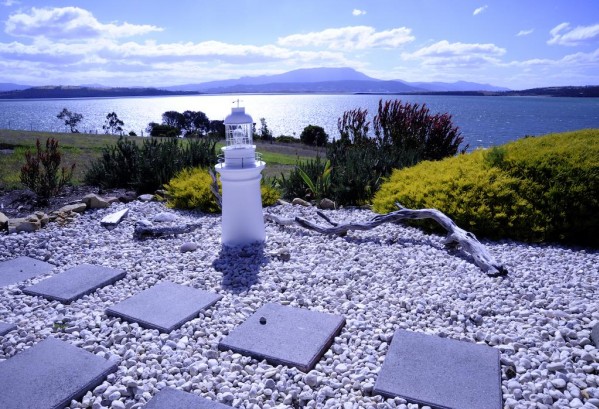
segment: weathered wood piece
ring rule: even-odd
[[[212,168],[209,168],[209,173],[212,179],[212,183],[210,186],[211,191],[215,197],[218,206],[222,211],[222,197],[219,191],[218,184],[215,172]]]
[[[121,210],[114,213],[108,215],[103,218],[100,223],[103,226],[109,229],[114,228],[126,217],[130,209],[126,208]]]
[[[160,237],[170,235],[175,235],[180,234],[189,233],[201,227],[202,223],[195,223],[179,226],[160,226],[148,225],[143,223],[139,223],[135,226],[133,235],[135,239],[140,239],[152,237]]]
[[[383,215],[377,215],[367,222],[363,223],[352,223],[338,224],[332,221],[320,211],[316,213],[323,218],[333,227],[324,227],[299,217],[292,219],[282,219],[271,214],[266,214],[265,219],[285,226],[296,224],[307,229],[313,230],[323,234],[344,236],[349,231],[356,230],[363,231],[370,230],[385,223],[391,223],[403,220],[433,219],[449,232],[444,241],[445,246],[458,246],[472,257],[475,264],[490,276],[502,276],[507,275],[508,271],[503,265],[499,264],[483,245],[478,241],[475,235],[460,228],[446,215],[437,209],[408,209],[396,204],[400,210]]]

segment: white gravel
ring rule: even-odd
[[[599,353],[590,339],[590,330],[599,320],[599,252],[554,246],[540,246],[510,242],[485,242],[492,254],[510,270],[508,278],[489,278],[461,253],[445,250],[441,237],[398,225],[384,225],[371,231],[350,233],[345,237],[328,237],[293,226],[285,228],[267,223],[267,242],[262,256],[220,252],[220,217],[167,209],[161,204],[136,202],[88,212],[64,228],[52,223],[40,232],[0,235],[0,261],[24,255],[48,260],[57,266],[51,275],[85,262],[126,269],[126,278],[67,305],[24,294],[19,289],[44,279],[36,278],[0,289],[0,320],[18,324],[18,330],[0,338],[0,360],[6,359],[51,335],[99,355],[117,355],[122,359],[118,371],[80,400],[71,402],[70,408],[141,408],[160,388],[171,386],[240,408],[416,408],[420,406],[371,394],[394,331],[399,328],[490,345],[501,350],[502,388],[505,408],[599,408]],[[276,366],[216,348],[219,341],[267,301],[344,315],[348,323],[313,371],[305,374],[294,368]],[[221,302],[168,335],[104,315],[104,309],[165,279],[223,294]],[[172,212],[177,220],[164,223],[202,222],[202,228],[181,236],[137,241],[132,238],[135,221],[152,218],[162,212]],[[286,218],[299,214],[316,221],[315,209],[288,205],[272,207],[268,211]],[[127,206],[130,214],[118,228],[109,231],[99,225],[101,218]],[[333,220],[364,220],[373,216],[369,210],[347,209],[328,213]],[[285,262],[269,254],[289,250],[291,260]],[[197,243],[197,250],[193,250],[180,251],[185,243]]]

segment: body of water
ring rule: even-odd
[[[498,145],[528,135],[537,135],[589,128],[599,128],[599,98],[511,97],[494,97],[419,95],[268,95],[213,95],[125,98],[50,99],[44,100],[0,100],[0,128],[63,132],[68,130],[56,116],[63,108],[82,114],[83,119],[78,128],[81,132],[102,133],[107,113],[116,112],[119,118],[124,121],[124,130],[146,135],[146,127],[149,122],[161,122],[161,113],[172,110],[182,112],[186,110],[202,111],[212,120],[223,120],[229,113],[238,97],[259,128],[261,117],[265,119],[274,136],[287,135],[299,137],[304,127],[311,124],[322,126],[332,138],[338,137],[337,121],[344,111],[359,108],[368,110],[371,121],[377,110],[379,100],[396,99],[413,103],[426,104],[433,113],[439,112],[452,114],[454,123],[461,129],[465,141],[471,148]]]

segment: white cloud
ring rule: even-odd
[[[480,14],[484,12],[488,7],[488,5],[484,5],[484,6],[478,8],[473,11],[473,16],[479,15]]]
[[[19,37],[45,38],[67,40],[76,40],[93,38],[108,37],[112,38],[134,36],[156,31],[163,31],[160,27],[149,25],[136,25],[127,23],[117,24],[102,24],[89,11],[76,7],[50,8],[34,8],[28,13],[21,12],[10,15],[5,25],[5,33]]]
[[[515,35],[518,36],[526,36],[532,34],[534,31],[534,29],[530,29],[526,30],[521,30]]]
[[[427,65],[469,66],[473,66],[491,62],[495,63],[499,62],[498,57],[504,55],[506,50],[493,44],[463,43],[459,42],[453,43],[444,40],[420,49],[412,53],[402,53],[402,58],[406,60],[420,60]]]
[[[231,44],[215,41],[209,41],[197,43],[164,43],[160,44],[152,41],[142,43],[134,42],[118,43],[109,38],[83,42],[51,42],[47,40],[40,40],[28,45],[18,42],[0,43],[0,59],[39,61],[43,63],[71,65],[85,62],[94,61],[99,64],[111,61],[117,63],[121,61],[130,64],[143,63],[204,62],[208,62],[232,64],[248,64],[290,61],[300,61],[326,65],[346,65],[352,63],[340,53],[329,51],[303,51],[291,50],[273,45],[257,46],[249,45]]]
[[[575,28],[571,29],[569,23],[565,22],[558,25],[551,30],[550,31],[551,37],[547,42],[548,44],[553,45],[555,44],[569,46],[575,46],[592,39],[599,37],[599,24],[588,26],[578,26]]]
[[[411,35],[411,29],[403,27],[377,32],[375,28],[368,26],[350,26],[348,27],[327,29],[319,32],[313,32],[305,34],[295,34],[284,37],[278,39],[277,43],[282,46],[291,47],[305,47],[309,46],[322,47],[339,50],[356,50],[372,48],[396,48],[412,41],[416,38]]]
[[[3,5],[9,7],[15,5],[20,4],[20,1],[16,0],[4,0],[0,3]]]
[[[538,58],[520,61],[513,61],[505,65],[511,66],[530,67],[545,67],[568,68],[596,68],[595,72],[599,72],[599,48],[594,51],[587,53],[580,52],[566,55],[560,59],[556,59]]]
[[[364,10],[357,9],[353,9],[352,14],[352,15],[357,16],[364,15],[368,13]]]

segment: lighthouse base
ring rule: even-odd
[[[219,173],[222,186],[222,244],[226,246],[236,246],[265,241],[265,233],[260,186],[261,172],[266,164],[257,161],[255,167],[237,168],[229,168],[223,164],[218,164],[215,168]]]

